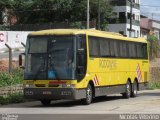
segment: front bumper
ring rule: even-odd
[[[46,99],[54,100],[59,99],[63,99],[76,100],[85,98],[86,92],[86,90],[84,89],[67,88],[66,88],[24,88],[24,97],[28,99],[35,99],[39,100]]]

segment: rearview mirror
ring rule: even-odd
[[[25,68],[24,65],[25,53],[21,53],[20,55],[19,53],[19,67],[23,69]]]

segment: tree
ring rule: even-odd
[[[87,0],[1,0],[0,2],[0,6],[2,3],[2,6],[7,6],[8,9],[10,9],[10,14],[13,14],[17,16],[18,20],[17,24],[38,24],[45,23],[62,22],[66,21],[73,22],[86,21]],[[101,17],[101,28],[104,30],[107,24],[107,17],[108,19],[111,15],[112,8],[107,1],[109,0],[100,0],[101,12],[100,11]],[[98,0],[90,0],[90,20],[93,21],[97,21],[98,17]]]
[[[0,9],[2,12],[4,8],[7,8],[9,10],[9,14],[12,15],[16,15],[18,19],[18,23],[16,24],[26,24],[43,23],[48,23],[56,21],[64,21],[67,16],[65,16],[66,14],[71,8],[70,3],[71,5],[72,0],[1,0],[0,3]],[[2,17],[2,14],[1,15]]]
[[[157,37],[156,37],[153,35],[155,34],[151,35],[148,37],[149,47],[149,54],[150,60],[154,59],[156,57],[157,53],[157,51],[160,51],[160,46],[159,46]]]
[[[86,21],[87,15],[86,17],[87,4],[87,0],[74,0],[71,5],[72,7],[72,9],[70,13],[71,13],[70,21]],[[112,15],[112,7],[108,2],[107,0],[100,0],[100,9],[101,9],[100,13],[101,19],[100,17],[101,25],[101,29],[105,29],[107,25],[108,21],[107,23],[107,19]],[[95,20],[98,21],[98,0],[90,0],[90,19],[91,21]],[[96,23],[98,23],[97,21]]]
[[[11,4],[10,0],[1,0],[0,3],[0,12],[1,10],[0,15],[0,24],[3,24],[3,16],[4,18],[3,13],[5,9],[6,8],[10,8],[11,6],[10,2]]]

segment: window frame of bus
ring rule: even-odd
[[[87,45],[86,38],[86,34],[80,34],[76,35],[76,77],[78,81],[80,81],[85,77],[87,69]]]
[[[89,56],[92,58],[114,58],[125,59],[123,58],[128,59],[148,59],[147,44],[148,43],[138,42],[131,41],[121,40],[109,38],[100,37],[92,36],[88,36],[89,50]],[[101,44],[100,41],[104,41],[103,40],[108,42],[109,46],[109,55],[103,56],[101,54],[101,47],[100,49]],[[116,43],[117,45],[117,49],[118,53],[117,54],[119,55],[111,54],[111,48],[114,48],[115,49],[115,46],[111,46],[111,44],[115,43],[114,44]],[[137,45],[141,45],[142,50],[141,48],[142,55],[141,57],[137,56],[138,54]],[[132,57],[132,53],[128,52],[131,50],[130,47],[131,46],[135,48],[134,50],[133,48],[135,56],[134,54]],[[97,43],[95,47],[91,46],[91,44],[94,44],[90,42],[92,41],[96,41]],[[92,48],[97,49],[96,54],[91,54],[95,51],[92,51]],[[121,49],[120,47],[121,45],[124,46],[125,44],[126,48]],[[122,52],[127,52],[125,54],[121,55],[121,53],[124,53]],[[116,51],[114,50],[113,50],[114,53]],[[123,50],[125,49],[125,51]]]

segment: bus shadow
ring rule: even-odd
[[[55,100],[55,101],[53,100],[50,105],[46,106],[42,105],[40,101],[37,101],[32,100],[22,103],[13,104],[5,105],[0,105],[0,108],[38,108],[53,107],[68,107],[85,106],[82,102],[82,100],[73,101],[69,100]],[[103,97],[98,97],[94,98],[92,104],[90,105],[102,102],[112,101],[120,99],[123,99],[123,97],[119,96],[101,96]]]
[[[81,106],[85,106],[82,102],[82,100],[77,100],[79,101],[66,101],[54,102],[54,101],[50,104],[52,105],[46,106],[41,105],[39,106],[35,106],[38,107],[68,107]],[[94,104],[102,102],[112,101],[120,99],[124,99],[123,98],[122,96],[100,96],[102,97],[98,97],[94,98],[92,104]]]
[[[99,96],[101,97],[96,97],[93,101],[93,103],[97,103],[102,102],[112,101],[120,99],[124,99],[123,98],[122,96]]]

